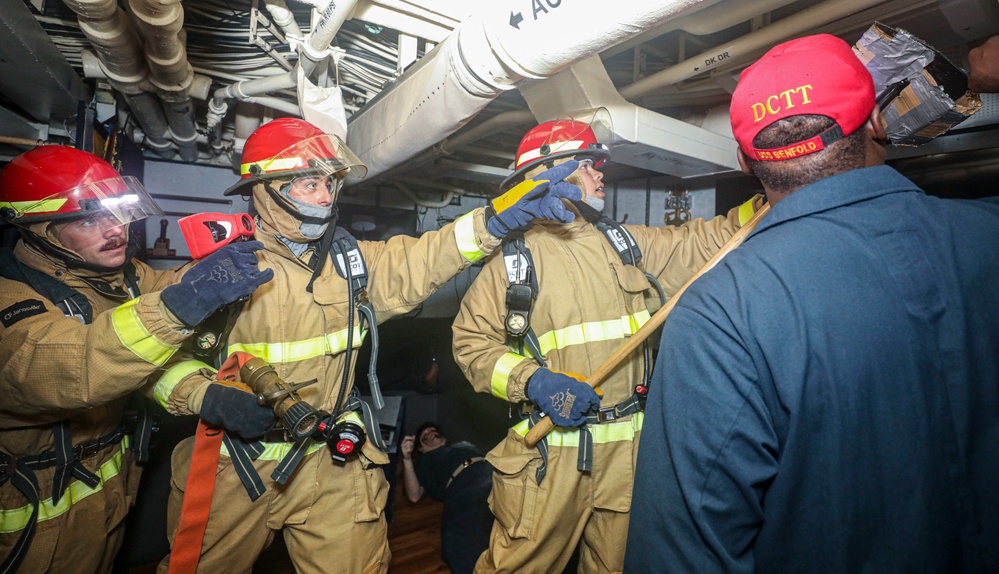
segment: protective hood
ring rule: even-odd
[[[114,287],[123,285],[123,268],[134,256],[135,249],[130,245],[126,252],[125,262],[122,266],[111,268],[86,263],[77,253],[64,247],[55,239],[51,238],[52,233],[47,229],[53,222],[39,222],[22,231],[22,241],[15,247],[15,252],[22,261],[34,268],[49,274],[58,276],[56,272],[65,272],[87,281],[99,281]]]
[[[302,213],[291,199],[283,196],[278,190],[290,181],[274,181],[266,183],[258,180],[253,186],[252,192],[254,208],[267,229],[293,242],[304,244],[317,240],[321,235],[310,237],[303,231],[303,225],[309,224],[305,229],[311,233],[310,227],[318,224],[317,218]],[[332,204],[328,218],[318,218],[328,221],[330,225],[335,224],[336,216],[336,205]]]

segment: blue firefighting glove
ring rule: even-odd
[[[201,419],[210,424],[222,427],[237,434],[244,439],[251,440],[261,437],[274,427],[276,420],[273,410],[258,403],[256,397],[245,384],[226,381],[216,381],[208,386],[203,399],[200,414]]]
[[[582,192],[577,186],[561,181],[578,169],[578,161],[570,160],[519,184],[491,202],[486,209],[486,225],[489,232],[497,238],[502,238],[514,230],[527,228],[536,219],[549,219],[565,223],[573,222],[574,214],[562,203],[562,198],[577,201],[582,200]]]
[[[587,384],[565,374],[541,368],[532,375],[525,390],[528,397],[533,402],[559,426],[572,427],[579,426],[585,423],[588,411],[599,407],[600,399],[595,390]]]
[[[221,307],[249,295],[258,287],[273,278],[273,270],[269,269],[262,272],[258,269],[258,259],[254,251],[264,248],[260,241],[230,243],[203,259],[186,272],[180,283],[168,287],[161,292],[161,301],[175,316],[187,326],[193,328]]]

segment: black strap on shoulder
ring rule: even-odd
[[[595,224],[597,228],[606,238],[611,246],[619,256],[623,264],[637,266],[642,262],[642,253],[633,236],[621,225],[609,217],[603,215]]]
[[[536,270],[532,255],[524,242],[523,231],[509,233],[502,243],[503,260],[509,282],[506,295],[507,314],[504,323],[507,334],[516,339],[528,349],[538,363],[543,367],[548,366],[540,350],[540,345],[530,322],[531,311],[538,292],[538,286]]]
[[[123,276],[124,282],[131,298],[137,298],[142,294],[139,285],[139,279],[134,262],[130,260],[125,263],[123,270]]]
[[[537,296],[538,286],[532,254],[525,244],[522,232],[517,232],[507,235],[502,244],[502,251],[504,264],[509,284],[506,295],[507,316],[505,322],[505,328],[508,334],[514,337],[522,337],[530,328],[530,315],[533,304]]]
[[[89,301],[83,294],[52,277],[28,266],[17,259],[9,248],[0,248],[0,276],[26,284],[54,304],[67,315],[78,317],[84,324],[90,324],[93,319],[93,309]]]
[[[368,271],[356,239],[347,231],[341,227],[335,227],[329,252],[338,275],[347,281],[350,294],[351,307],[348,311],[351,321],[348,321],[348,345],[345,360],[346,368],[350,368],[350,359],[352,352],[352,320],[355,306],[360,317],[362,330],[365,322],[371,335],[372,347],[367,378],[373,402],[376,409],[381,409],[385,405],[377,376],[376,369],[379,346],[378,325],[375,310],[367,295]],[[340,408],[339,401],[342,397],[338,397],[336,408]]]
[[[506,296],[507,313],[505,327],[508,335],[519,341],[522,347],[526,347],[542,368],[547,366],[541,353],[539,341],[530,323],[531,310],[538,293],[537,274],[532,256],[524,241],[523,231],[508,234],[502,245],[505,269],[509,283]],[[594,224],[604,236],[623,264],[640,268],[643,256],[634,236],[620,224],[607,216],[601,216]],[[647,340],[643,345],[644,363],[643,384],[637,387],[646,390],[651,379],[652,353],[650,344]],[[647,279],[657,292],[661,305],[666,303],[664,290],[656,277],[642,270]]]

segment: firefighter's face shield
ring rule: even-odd
[[[152,216],[163,216],[163,212],[138,179],[132,176],[123,176],[85,184],[48,197],[31,205],[22,206],[19,210],[24,226],[45,219],[56,223],[71,222],[82,236],[101,235],[113,228],[126,227],[131,223]],[[15,218],[14,223],[21,225],[21,221]]]
[[[252,176],[267,181],[275,181],[290,182],[304,178],[314,178],[318,180],[329,178],[335,185],[334,194],[345,179],[358,180],[366,176],[367,168],[338,136],[325,134],[297,142],[269,159],[252,164],[249,168],[249,172]]]

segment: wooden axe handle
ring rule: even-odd
[[[753,231],[762,217],[769,211],[769,203],[762,206],[709,260],[703,267],[699,270],[652,316],[648,322],[644,325],[594,371],[585,382],[592,387],[596,388],[617,368],[619,364],[633,352],[661,326],[687,288],[702,275],[713,267],[730,252],[737,248],[749,233]],[[532,448],[554,428],[551,418],[546,416],[533,426],[525,437],[527,445]]]

